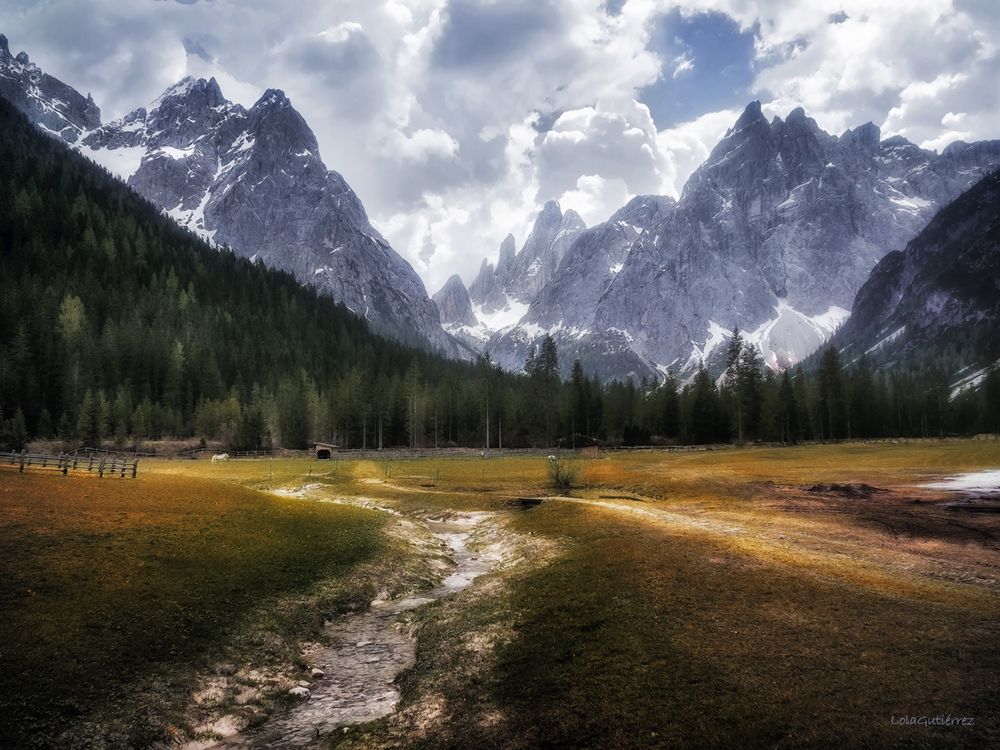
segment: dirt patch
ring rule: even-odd
[[[833,483],[831,484],[815,484],[807,487],[806,491],[811,493],[837,496],[852,499],[869,499],[877,493],[883,493],[887,490],[862,483],[850,484],[843,484]]]

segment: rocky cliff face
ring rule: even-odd
[[[102,126],[98,108],[71,88],[40,72],[25,56],[10,57],[5,38],[0,45],[0,92],[41,126],[59,136],[114,173],[180,223],[211,242],[293,274],[302,282],[317,287],[368,320],[376,330],[417,346],[434,348],[452,356],[468,357],[468,352],[442,330],[436,309],[417,274],[370,224],[360,201],[340,174],[328,169],[322,161],[314,134],[281,90],[269,90],[248,110],[225,99],[215,79],[183,79],[149,105]]]
[[[11,102],[34,122],[43,128],[71,143],[77,142],[82,133],[100,125],[100,110],[89,95],[85,97],[59,80],[43,72],[31,61],[24,51],[15,56],[11,55],[7,38],[0,33],[0,95]]]
[[[848,364],[864,355],[877,365],[903,364],[916,370],[946,362],[957,388],[973,385],[1000,356],[1000,172],[993,172],[945,208],[901,251],[892,251],[879,262],[856,297],[850,319],[831,341]]]
[[[471,297],[482,309],[483,313],[490,314],[504,309],[508,302],[508,298],[501,279],[505,279],[509,277],[515,254],[515,240],[512,234],[508,234],[500,247],[497,267],[484,257],[479,273],[468,290]]]
[[[477,320],[472,310],[472,306],[468,291],[458,275],[452,275],[445,284],[432,298],[438,309],[442,325],[460,325],[473,326],[477,324]]]
[[[585,224],[575,211],[567,210],[564,214],[556,201],[548,201],[536,218],[533,228],[520,252],[506,263],[503,253],[498,266],[500,279],[509,296],[520,302],[530,303],[553,277],[562,259],[573,240],[585,228]]]
[[[432,298],[438,308],[442,326],[447,333],[464,346],[470,354],[480,352],[489,335],[488,331],[475,315],[469,293],[459,275],[453,275]]]
[[[938,156],[898,137],[881,141],[878,128],[870,123],[835,137],[824,132],[799,107],[783,119],[766,120],[757,101],[751,104],[686,185],[677,206],[661,208],[631,245],[610,282],[603,261],[582,268],[587,281],[577,280],[574,289],[602,289],[590,316],[567,317],[565,309],[573,306],[572,288],[556,296],[542,291],[519,327],[489,343],[498,361],[514,366],[512,338],[522,349],[547,332],[554,334],[563,349],[602,352],[602,373],[654,375],[657,370],[691,371],[725,339],[725,332],[738,325],[761,348],[767,362],[776,369],[798,362],[827,340],[847,316],[856,293],[877,261],[915,236],[940,206],[955,198],[1000,160],[1000,141],[954,145]]]
[[[537,216],[532,230],[520,251],[515,253],[515,239],[509,234],[501,245],[496,267],[485,258],[478,276],[468,288],[473,301],[487,315],[509,308],[512,303],[526,305],[532,302],[545,285],[553,279],[562,259],[575,239],[586,227],[581,217],[571,209],[564,213],[557,201],[547,201]]]
[[[607,379],[631,375],[639,378],[650,373],[651,364],[633,352],[627,338],[618,330],[596,331],[595,314],[602,297],[607,294],[630,252],[645,234],[657,226],[675,206],[674,199],[657,196],[641,196],[632,200],[606,222],[579,233],[565,255],[552,279],[543,287],[518,325],[508,331],[497,334],[486,346],[494,359],[504,367],[517,370],[522,366],[532,345],[537,345],[539,336],[549,333],[558,341],[564,369],[568,369],[573,360],[579,358],[588,372]]]

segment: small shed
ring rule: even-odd
[[[314,455],[317,460],[328,460],[332,458],[332,453],[339,450],[339,446],[331,443],[317,442],[314,445]]]

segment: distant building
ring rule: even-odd
[[[332,453],[339,450],[339,446],[331,443],[317,442],[314,445],[314,450],[315,458],[319,460],[328,460],[332,458]]]

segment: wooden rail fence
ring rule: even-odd
[[[33,454],[23,451],[19,453],[0,453],[0,465],[16,467],[20,473],[24,473],[26,469],[51,470],[67,475],[70,471],[83,471],[97,474],[99,478],[109,477],[136,478],[138,459],[104,455],[95,455],[83,456],[63,454],[57,456],[40,454]]]

